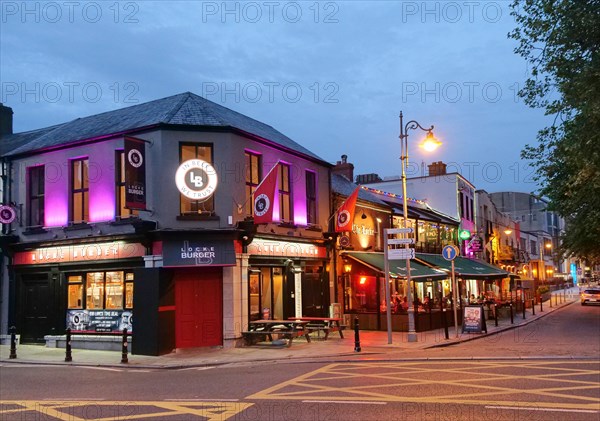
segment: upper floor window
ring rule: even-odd
[[[77,223],[87,222],[89,219],[89,158],[82,158],[80,159],[71,160],[71,188],[70,190],[71,204],[70,208],[71,212],[70,222]]]
[[[278,168],[279,193],[280,215],[280,222],[292,222],[293,215],[292,214],[291,180],[290,175],[290,166],[283,163],[279,163]]]
[[[180,193],[180,212],[182,215],[199,214],[214,214],[214,196],[211,195],[208,199],[202,201],[189,198]],[[212,165],[213,161],[212,154],[213,154],[212,145],[208,144],[180,144],[180,164],[191,159],[200,159]]]
[[[253,202],[251,199],[253,194],[261,180],[260,172],[261,164],[260,155],[247,151],[245,153],[245,167],[246,203],[246,214],[249,216],[253,215]]]
[[[44,183],[45,179],[45,167],[42,165],[28,168],[28,185],[27,200],[28,198],[27,209],[28,209],[27,216],[27,222],[28,226],[44,226],[44,201],[45,187]]]
[[[317,194],[316,189],[316,174],[311,171],[306,171],[306,192],[307,214],[307,224],[317,224],[317,209],[316,198]]]
[[[116,162],[115,166],[116,172],[115,176],[116,186],[115,190],[116,194],[116,216],[121,219],[123,219],[138,215],[138,210],[132,210],[126,207],[125,174],[125,154],[123,150],[116,150]]]

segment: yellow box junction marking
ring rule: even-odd
[[[203,417],[208,421],[224,421],[252,406],[252,403],[232,402],[180,401],[82,401],[58,400],[54,401],[14,400],[0,400],[0,419],[11,419],[10,415],[17,415],[16,419],[30,419],[24,412],[34,412],[47,419],[53,418],[63,421],[105,421],[147,419],[158,417],[165,417],[177,415],[191,415]],[[144,407],[144,411],[137,413],[136,408]],[[74,414],[83,413],[83,418]],[[156,411],[151,410],[156,407]]]
[[[600,363],[595,361],[423,361],[415,362],[372,363],[368,362],[331,364],[253,394],[245,399],[286,400],[373,401],[427,403],[443,403],[489,405],[535,405],[553,408],[600,410],[600,398],[597,392],[600,388]],[[419,392],[419,387],[442,389],[441,393]],[[507,374],[507,369],[516,370],[520,374]],[[539,387],[541,382],[547,387]]]

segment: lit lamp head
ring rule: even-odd
[[[510,229],[505,229],[504,232],[506,235],[510,235],[512,232],[512,230]]]
[[[424,140],[421,142],[420,146],[424,149],[429,152],[433,151],[443,144],[433,135],[432,131],[428,131],[426,136]]]

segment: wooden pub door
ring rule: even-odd
[[[182,348],[218,346],[223,345],[222,275],[222,269],[205,267],[192,269],[178,270],[175,276],[176,308],[176,348]]]

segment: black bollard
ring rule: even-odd
[[[445,338],[446,340],[449,339],[448,325],[447,321],[446,312],[446,308],[443,308],[442,311],[443,323]]]
[[[71,362],[72,360],[71,340],[71,329],[67,327],[66,332],[66,351],[65,362]]]
[[[511,324],[514,324],[513,307],[513,304],[511,301],[510,306],[510,312]]]
[[[543,300],[541,296],[540,299],[540,312],[543,312]]]
[[[533,299],[531,300],[532,310],[532,315],[535,315],[535,300]]]
[[[526,317],[526,303],[524,298],[523,296],[522,305],[522,314],[524,320]]]
[[[494,306],[494,314],[495,326],[498,327],[498,311],[497,304],[493,304]]]
[[[357,352],[361,352],[360,340],[359,333],[359,321],[358,317],[355,317],[354,321],[355,321],[354,329],[355,331],[355,346],[354,351]]]
[[[122,356],[121,363],[128,363],[128,347],[127,332],[127,328],[123,328],[122,345]]]
[[[10,352],[9,359],[15,359],[17,358],[16,349],[16,328],[17,327],[13,326],[10,329]]]

